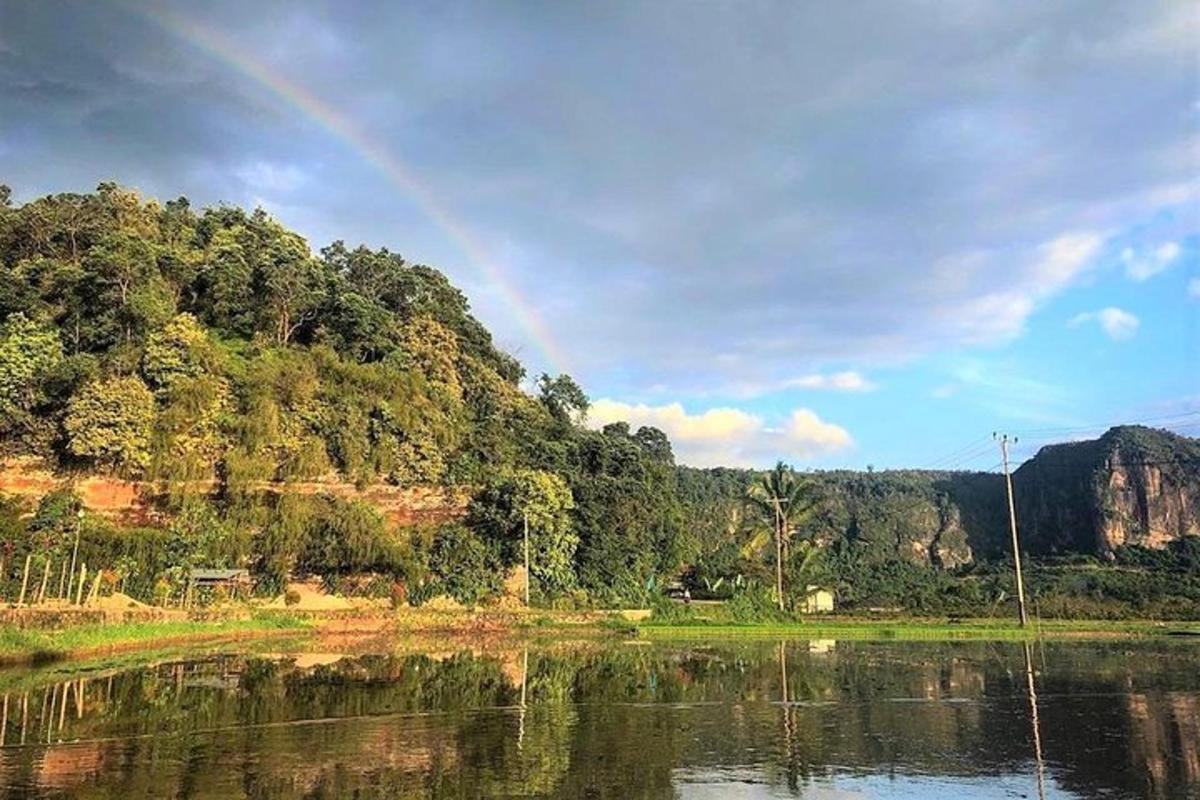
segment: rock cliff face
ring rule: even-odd
[[[1104,555],[1126,544],[1159,548],[1178,538],[1200,534],[1200,440],[1133,425],[1112,429],[1097,440],[1046,446],[1013,474],[1022,550],[1038,555],[1077,553]],[[809,475],[820,487],[823,500],[808,529],[822,543],[854,542],[874,559],[900,558],[935,567],[950,568],[975,561],[1006,557],[1010,545],[1003,478],[995,473],[901,470],[877,472],[829,471]],[[32,501],[69,482],[92,511],[129,523],[154,524],[164,487],[97,476],[66,476],[50,472],[35,460],[13,460],[0,464],[0,494],[17,495]],[[367,486],[327,482],[287,485],[286,490],[307,494],[328,494],[369,503],[395,524],[438,522],[463,516],[468,493],[431,487]],[[737,504],[751,476],[740,471],[696,470],[682,466],[679,471],[707,505],[691,497],[684,500],[712,515],[712,503]],[[284,486],[262,484],[261,491],[282,491]]]
[[[1102,556],[1126,544],[1159,548],[1180,537],[1200,534],[1200,440],[1144,427],[1129,426],[1114,428],[1096,440],[1047,446],[1013,474],[1022,550],[1037,555],[1079,553]],[[1003,476],[993,473],[898,470],[862,472],[840,470],[812,473],[807,476],[818,484],[823,501],[805,531],[825,544],[853,543],[873,559],[898,558],[947,569],[977,560],[1007,558],[1010,540]],[[713,503],[736,504],[754,476],[744,471],[680,468],[680,478],[696,497],[685,497],[698,517],[712,513]]]
[[[126,524],[156,524],[162,522],[161,501],[167,487],[154,483],[122,480],[100,475],[71,475],[53,472],[39,459],[19,458],[0,463],[0,495],[20,497],[34,504],[48,493],[68,485],[76,492],[89,511]],[[349,483],[330,481],[279,484],[266,482],[249,487],[257,491],[275,493],[289,492],[304,495],[326,495],[365,502],[394,524],[436,523],[459,518],[465,514],[469,496],[465,490],[428,486],[400,487],[383,484],[358,487]],[[217,489],[216,482],[190,483],[189,489],[199,493],[211,493]]]
[[[869,557],[881,559],[899,557],[912,562],[949,569],[995,553],[995,532],[1003,525],[1003,485],[1000,477],[989,473],[914,471],[866,473],[845,471],[825,472],[812,476],[820,485],[824,501],[809,530],[827,544],[841,539],[863,548]]]
[[[1200,534],[1200,440],[1140,426],[1115,427],[1096,440],[1047,446],[1013,474],[1022,547],[1037,554],[1078,552],[1105,555],[1126,544],[1159,548],[1178,538]]]

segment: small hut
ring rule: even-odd
[[[834,594],[829,588],[809,584],[806,588],[804,607],[804,613],[809,614],[825,613],[832,612],[835,606]]]
[[[245,597],[249,596],[252,583],[249,571],[245,569],[210,569],[200,568],[190,570],[185,601],[185,605],[190,606],[196,588],[213,588],[222,587],[227,591],[230,598]]]

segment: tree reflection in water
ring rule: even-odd
[[[227,656],[76,675],[32,671],[0,673],[0,798],[33,797],[374,797],[683,797],[736,782],[745,796],[802,795],[810,789],[920,793],[931,779],[965,797],[1030,791],[1033,770],[1039,798],[1106,794],[1171,797],[1200,791],[1200,652],[1187,645],[1149,642],[1050,644],[1037,672],[1028,644],[736,642],[662,646],[608,640],[578,644],[527,645],[474,653],[450,646],[358,656],[312,653],[273,657]]]

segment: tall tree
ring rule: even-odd
[[[798,476],[792,469],[780,461],[770,470],[761,475],[746,492],[745,500],[752,525],[759,533],[769,531],[774,540],[776,580],[775,592],[779,610],[785,610],[785,600],[783,574],[790,535],[814,510],[816,503],[812,485]]]

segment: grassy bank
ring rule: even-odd
[[[215,621],[163,621],[70,627],[55,630],[0,627],[0,665],[45,663],[168,648],[181,648],[320,631],[322,637],[348,636],[357,641],[368,635],[407,639],[424,635],[452,636],[465,642],[519,634],[543,639],[578,638],[582,635],[634,635],[649,640],[699,640],[737,638],[777,638],[859,640],[993,640],[1176,637],[1200,643],[1200,622],[1044,620],[1023,628],[1010,619],[972,619],[918,618],[878,619],[835,617],[750,622],[697,618],[685,619],[653,618],[635,623],[608,613],[576,614],[421,613],[312,615],[260,614],[246,619]]]
[[[0,665],[48,662],[97,654],[168,645],[260,637],[308,630],[309,623],[288,615],[264,615],[241,620],[230,620],[206,622],[183,621],[133,623],[106,625],[85,625],[57,630],[0,628]]]
[[[1168,636],[1200,637],[1200,622],[1164,622],[1149,620],[1096,621],[1078,620],[1041,620],[1023,628],[1014,620],[982,619],[961,620],[908,618],[891,620],[827,618],[798,621],[780,621],[738,623],[719,621],[648,621],[635,627],[639,636],[652,639],[698,639],[716,637],[778,637],[842,639],[942,640],[965,639],[1016,640],[1039,638],[1106,638]]]

